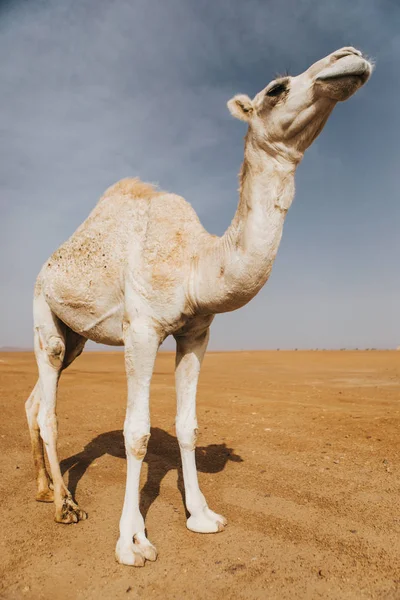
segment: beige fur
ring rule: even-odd
[[[148,200],[160,194],[155,185],[143,182],[138,178],[124,178],[109,187],[102,196],[101,200],[120,195],[126,195],[135,198]]]

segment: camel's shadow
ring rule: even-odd
[[[177,439],[160,428],[152,428],[145,461],[148,465],[148,473],[147,480],[141,492],[141,511],[144,519],[152,503],[159,496],[161,481],[170,470],[177,470],[178,476],[178,488],[184,500],[184,489],[179,449]],[[78,483],[92,462],[105,454],[120,458],[126,459],[123,435],[121,429],[100,434],[84,447],[83,451],[63,460],[60,465],[63,474],[69,470],[69,489],[74,497]],[[196,459],[198,471],[208,473],[217,473],[224,469],[228,461],[242,462],[242,458],[234,453],[232,449],[228,447],[223,443],[196,448]]]

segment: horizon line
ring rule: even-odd
[[[333,352],[352,351],[366,352],[375,351],[380,352],[391,351],[395,352],[400,351],[400,346],[398,347],[387,347],[383,348],[371,347],[348,347],[304,348],[275,348],[253,349],[220,349],[208,350],[206,354],[221,353],[242,353],[249,352],[253,353],[260,352],[325,352],[329,351]],[[31,348],[9,347],[0,347],[0,353],[33,353],[35,349]],[[121,346],[114,350],[110,349],[97,349],[93,348],[84,350],[85,354],[90,353],[122,353],[125,347]],[[161,349],[157,352],[165,354],[175,354],[175,350]]]

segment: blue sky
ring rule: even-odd
[[[32,288],[43,261],[82,223],[106,187],[120,178],[137,175],[185,197],[194,207],[206,229],[220,235],[230,223],[237,204],[237,175],[242,160],[245,125],[230,118],[225,102],[235,93],[255,94],[286,68],[294,76],[325,55],[344,45],[355,45],[376,61],[376,70],[369,83],[348,102],[338,105],[317,142],[308,150],[296,176],[297,193],[285,225],[283,238],[270,280],[257,297],[241,311],[217,317],[212,328],[211,349],[394,347],[400,344],[399,311],[400,206],[399,181],[400,6],[396,0],[335,0],[249,0],[242,2],[191,0],[65,0],[0,1],[0,75],[2,94],[0,117],[0,256],[0,346],[32,346]]]

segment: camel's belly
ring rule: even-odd
[[[50,307],[60,320],[77,333],[87,338],[96,342],[111,345],[123,345],[122,328],[124,309],[123,303],[116,303],[106,308],[100,306],[96,306],[82,302],[76,302],[72,305],[68,303],[52,298],[46,298]]]
[[[88,276],[79,280],[70,278],[65,271],[53,272],[53,278],[44,284],[43,290],[47,303],[60,320],[77,333],[95,342],[113,345],[123,345],[122,326],[124,311],[124,295],[120,285],[113,285],[104,279],[93,283]]]

